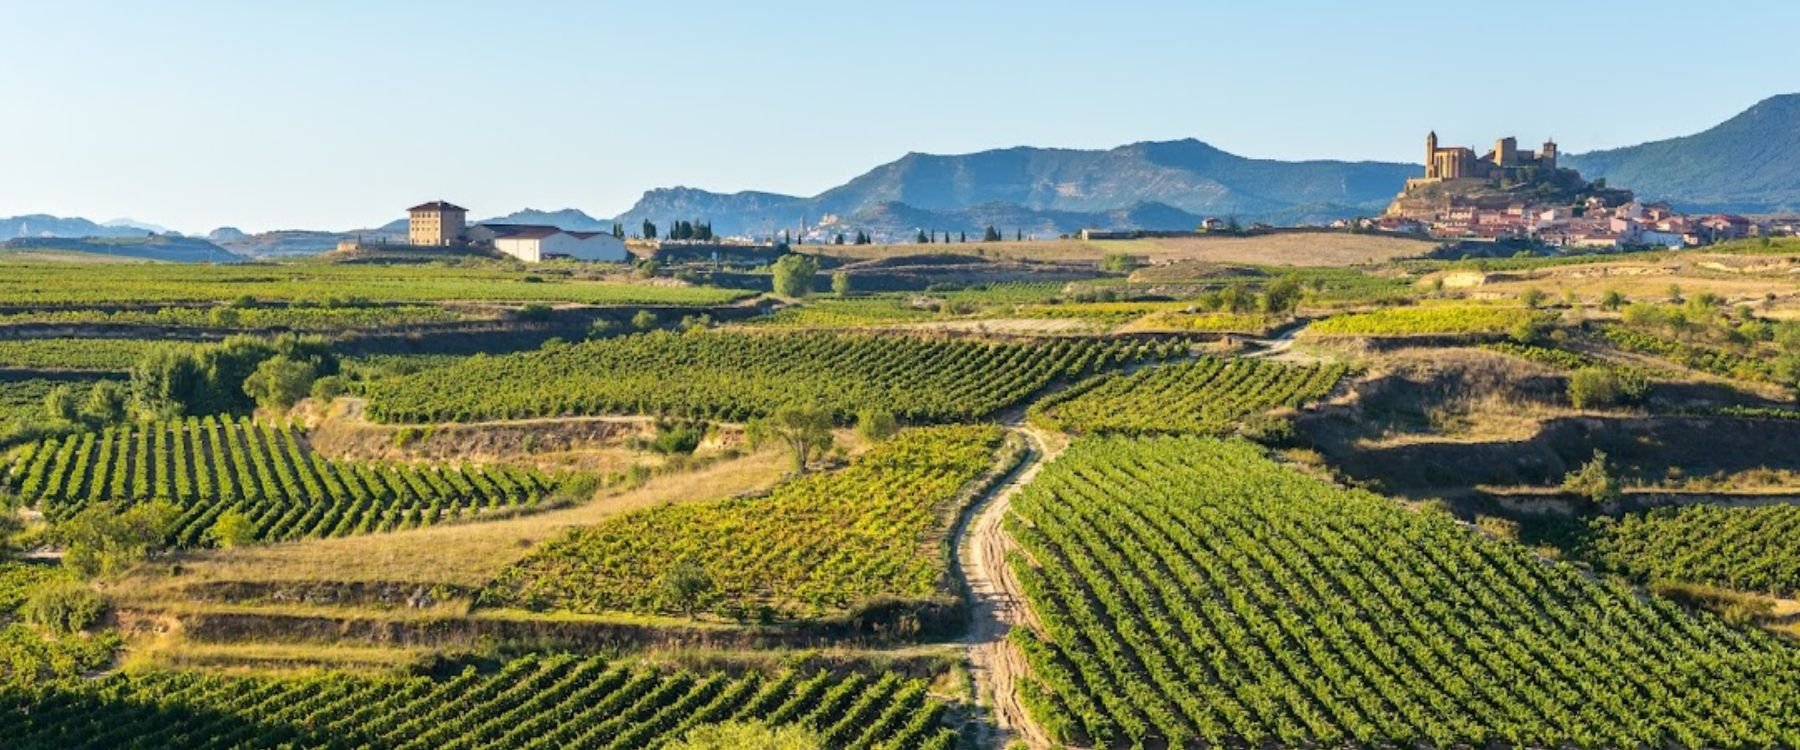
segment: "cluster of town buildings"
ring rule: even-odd
[[[622,262],[630,257],[623,239],[610,232],[567,230],[547,225],[496,223],[479,223],[471,225],[467,222],[467,209],[445,201],[437,200],[408,208],[408,245],[420,247],[470,247],[494,250],[528,263],[537,263],[553,259]],[[359,243],[351,242],[340,245],[340,250],[354,249]]]
[[[1434,215],[1425,217],[1391,215],[1333,222],[1332,227],[1424,235],[1443,240],[1528,241],[1552,247],[1588,249],[1619,249],[1659,247],[1679,249],[1756,236],[1794,235],[1800,232],[1800,221],[1760,221],[1734,214],[1689,215],[1677,212],[1667,203],[1631,201],[1609,206],[1604,199],[1590,198],[1575,206],[1514,203],[1503,206],[1453,205]]]
[[[1513,137],[1499,139],[1492,150],[1479,156],[1468,147],[1439,147],[1435,131],[1426,137],[1426,176],[1412,179],[1383,216],[1335,222],[1333,227],[1416,234],[1456,241],[1526,241],[1554,247],[1589,249],[1674,248],[1690,247],[1761,235],[1795,234],[1796,222],[1758,221],[1735,214],[1690,215],[1677,212],[1668,203],[1639,201],[1628,191],[1584,182],[1576,172],[1557,166],[1558,147],[1549,140],[1537,152],[1520,152]]]

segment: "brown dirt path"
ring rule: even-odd
[[[1018,685],[1028,672],[1022,653],[1006,639],[1012,627],[1026,623],[1030,615],[1019,583],[1005,562],[1014,545],[1003,526],[1012,498],[1034,478],[1045,462],[1061,451],[1062,443],[1033,427],[1019,423],[1010,427],[1027,440],[1027,452],[1011,476],[996,486],[978,502],[961,533],[956,561],[970,600],[972,622],[963,642],[975,688],[977,703],[991,712],[980,726],[976,744],[983,748],[1003,748],[1018,740],[1035,749],[1056,746],[1029,717],[1019,697]]]

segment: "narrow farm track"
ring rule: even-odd
[[[1029,614],[1020,585],[1006,565],[1006,556],[1015,546],[1002,525],[1014,496],[1035,477],[1056,449],[1041,431],[1020,422],[1008,426],[1026,440],[1026,451],[1011,476],[991,489],[977,504],[958,536],[957,564],[969,597],[972,621],[963,643],[979,703],[992,713],[980,725],[976,738],[978,748],[1001,748],[1020,740],[1030,747],[1053,747],[1053,743],[1029,718],[1019,697],[1018,686],[1027,668],[1022,654],[1006,638],[1012,627],[1024,623]]]

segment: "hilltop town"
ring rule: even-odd
[[[1665,202],[1641,202],[1627,189],[1607,185],[1604,180],[1587,181],[1575,170],[1558,165],[1558,144],[1549,139],[1535,152],[1520,151],[1515,137],[1498,138],[1492,150],[1478,156],[1473,148],[1458,146],[1440,147],[1435,130],[1425,137],[1425,176],[1410,179],[1381,217],[1360,222],[1366,228],[1424,234],[1439,239],[1465,241],[1513,241],[1566,249],[1683,248],[1710,244],[1752,236],[1795,233],[1793,222],[1758,222],[1740,215],[1722,213],[1696,216],[1680,213]]]

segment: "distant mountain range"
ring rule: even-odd
[[[577,209],[523,210],[484,221],[552,225],[571,230],[607,231],[616,220],[634,235],[646,219],[664,228],[670,220],[706,220],[724,235],[766,235],[805,225],[823,233],[866,231],[901,240],[920,230],[978,233],[988,226],[1045,237],[1089,227],[1116,229],[1187,229],[1209,216],[1285,225],[1324,223],[1336,218],[1378,213],[1421,167],[1404,163],[1321,160],[1293,162],[1242,157],[1190,139],[1139,143],[1103,150],[1018,147],[959,155],[910,154],[866,172],[844,184],[810,197],[753,191],[722,193],[687,187],[649,189],[632,208],[612,219],[598,218]],[[1562,156],[1562,163],[1647,199],[1666,200],[1689,212],[1800,213],[1800,93],[1773,97],[1702,133],[1629,147]],[[332,249],[341,240],[404,242],[407,223],[399,219],[377,228],[347,231],[298,230],[247,234],[226,226],[208,235],[221,248],[252,257],[312,254]],[[0,219],[0,240],[39,237],[143,237],[157,226],[124,218],[102,224],[83,219],[34,215]]]
[[[1562,162],[1581,171],[1588,179],[1605,178],[1610,186],[1629,188],[1642,199],[1665,200],[1689,212],[1779,213],[1800,211],[1800,94],[1787,94],[1766,99],[1731,119],[1698,134],[1627,147],[1567,156]]]
[[[1190,140],[1138,143],[1107,150],[1050,149],[1022,147],[960,155],[909,154],[812,198],[761,192],[723,194],[685,187],[651,190],[617,220],[634,232],[646,219],[661,225],[672,219],[706,218],[722,234],[764,234],[805,223],[907,236],[916,230],[980,231],[989,225],[1043,234],[1073,231],[1085,226],[1158,229],[1191,228],[1203,217],[1214,216],[1287,223],[1321,220],[1377,212],[1418,168],[1400,163],[1324,161],[1290,162],[1245,158]]]

